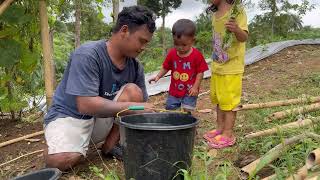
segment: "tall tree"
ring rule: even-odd
[[[164,54],[166,53],[166,46],[165,41],[166,43],[165,28],[165,17],[166,17],[168,13],[172,12],[173,9],[176,9],[181,6],[182,0],[161,0],[157,1],[151,0],[138,0],[138,4],[143,5],[149,8],[154,11],[155,14],[162,19],[162,36],[161,41]]]
[[[119,11],[119,4],[120,6],[119,2],[120,4],[119,0],[112,0],[113,10],[113,14],[112,15],[114,24],[116,22],[118,17]]]
[[[79,47],[81,42],[80,43],[81,38],[80,40],[81,23],[81,0],[74,0],[75,6],[75,48]]]
[[[314,7],[315,6],[308,1],[310,0],[302,0],[301,3],[292,3],[288,1],[290,0],[260,0],[259,5],[262,10],[270,12],[268,14],[268,15],[271,20],[271,35],[272,39],[275,33],[275,25],[277,24],[276,19],[276,17],[280,14],[285,12],[287,14],[295,14],[299,17],[303,15],[309,10],[313,9]]]

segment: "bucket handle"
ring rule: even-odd
[[[147,108],[144,106],[129,106],[129,107],[118,112],[116,115],[117,118],[120,118],[120,114],[130,110],[131,111],[142,111],[146,109],[152,110],[160,112],[176,112],[186,114],[189,112],[185,112],[181,110],[179,111],[173,110],[169,110],[158,108]]]

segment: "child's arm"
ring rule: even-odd
[[[156,82],[164,76],[169,70],[162,68],[158,74],[154,77],[150,79],[149,80],[150,85],[153,81]]]
[[[196,80],[193,86],[189,91],[189,96],[198,96],[199,92],[199,87],[200,89],[201,82],[203,78],[204,74],[203,72],[199,73],[198,73],[196,77]]]
[[[225,25],[226,27],[229,31],[234,33],[238,41],[242,42],[246,42],[248,38],[248,32],[241,29],[234,18],[231,18]]]

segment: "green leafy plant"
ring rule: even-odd
[[[106,174],[103,173],[103,169],[101,168],[99,168],[95,166],[90,166],[92,167],[89,167],[91,171],[92,172],[98,177],[103,180],[120,180],[119,176],[113,171],[110,171]]]

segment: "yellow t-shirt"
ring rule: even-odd
[[[244,72],[244,66],[245,46],[245,42],[239,42],[235,36],[232,32],[233,40],[230,45],[230,47],[225,50],[222,46],[223,46],[223,38],[226,33],[225,23],[230,19],[230,11],[223,16],[217,19],[214,14],[212,19],[213,31],[213,53],[212,57],[213,61],[212,66],[212,71],[213,73],[222,75],[227,74],[240,74]],[[248,31],[247,18],[244,8],[241,8],[240,12],[236,18],[236,21],[242,30]],[[224,63],[218,63],[215,59],[221,59],[227,61]]]

